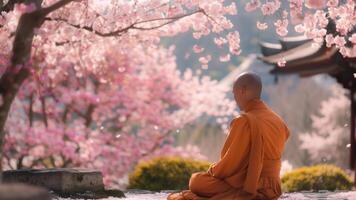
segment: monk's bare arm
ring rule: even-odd
[[[220,160],[216,163],[215,163],[209,168],[208,173],[213,176],[217,178],[222,179],[226,178],[234,174],[243,164],[246,160],[248,154],[250,142],[250,131],[247,120],[246,118],[241,116],[235,119],[232,124],[229,135],[225,143],[228,144],[225,148],[226,152]]]

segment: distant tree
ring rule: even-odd
[[[316,115],[312,116],[312,130],[302,134],[299,136],[302,142],[301,145],[301,149],[306,149],[310,155],[312,163],[330,163],[339,165],[341,167],[347,168],[348,164],[349,132],[350,111],[349,113],[350,101],[345,95],[345,90],[339,87],[334,87],[332,96],[328,99],[322,102],[320,109],[320,115]]]
[[[173,148],[174,134],[185,125],[204,115],[220,117],[226,117],[234,111],[235,106],[233,102],[225,98],[226,89],[218,85],[218,82],[210,80],[208,77],[198,78],[188,69],[183,75],[176,68],[176,64],[172,52],[165,49],[143,49],[133,46],[130,53],[120,53],[113,49],[107,53],[98,72],[86,70],[84,76],[74,70],[75,66],[65,64],[59,72],[56,68],[49,68],[41,71],[41,78],[36,74],[27,80],[21,88],[12,106],[5,129],[7,133],[4,148],[4,167],[14,169],[24,168],[73,167],[82,167],[98,169],[105,173],[105,184],[115,184],[120,185],[120,181],[139,160],[158,155],[177,155],[202,159],[198,149],[191,147],[185,148],[179,147]]]
[[[278,84],[270,86],[266,90],[271,106],[286,122],[291,132],[291,134],[285,149],[284,157],[295,166],[300,166],[309,164],[309,155],[299,149],[301,143],[298,135],[302,132],[306,132],[312,130],[312,115],[319,115],[319,109],[321,102],[327,99],[330,95],[331,91],[317,83],[314,78],[306,78],[300,79],[288,77],[280,77]]]
[[[208,77],[199,77],[188,70],[184,73],[177,71],[173,50],[160,47],[160,38],[172,36],[193,29],[196,38],[213,33],[224,33],[225,43],[236,56],[239,52],[239,33],[231,29],[233,25],[225,16],[236,13],[235,4],[226,5],[219,1],[122,1],[100,0],[0,0],[0,145],[1,153],[5,138],[4,159],[6,167],[16,168],[33,167],[84,167],[100,169],[104,173],[106,184],[116,184],[127,173],[132,166],[142,158],[159,154],[187,154],[181,150],[172,148],[172,134],[178,128],[205,114],[223,116],[235,108],[233,103],[224,97],[226,90]],[[209,63],[209,56],[202,56],[200,63],[205,66]]]

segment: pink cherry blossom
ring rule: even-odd
[[[30,74],[22,83],[8,114],[5,127],[7,134],[5,138],[3,165],[6,169],[56,167],[81,167],[101,170],[106,185],[125,187],[124,179],[139,160],[162,155],[176,155],[204,159],[196,147],[174,147],[174,133],[179,129],[205,115],[216,117],[226,117],[232,114],[236,105],[226,97],[227,88],[219,85],[217,81],[186,71],[178,71],[173,47],[162,47],[160,41],[164,37],[172,37],[191,30],[196,38],[201,38],[213,33],[222,38],[232,30],[232,22],[228,19],[228,15],[237,13],[235,4],[226,5],[220,1],[177,1],[171,4],[166,4],[159,1],[138,1],[134,4],[126,1],[73,1],[49,13],[41,24],[31,29],[35,36],[28,38],[30,53],[24,57],[25,63],[13,63],[12,58],[17,29],[24,28],[21,17],[25,12],[29,17],[50,7],[58,0],[44,0],[39,10],[31,5],[18,4],[15,9],[2,14],[0,21],[0,76],[8,76],[7,71],[16,74],[27,68]],[[239,39],[235,33],[229,42],[221,40],[221,44],[227,44],[228,48],[236,49]],[[206,66],[213,58],[210,54],[199,60]],[[194,52],[201,52],[205,47],[193,46]]]
[[[354,44],[356,44],[356,34],[352,34],[352,35],[348,40]]]
[[[259,0],[252,0],[246,4],[245,9],[246,11],[250,12],[255,10],[259,7],[260,7],[261,4]]]
[[[344,46],[346,43],[346,41],[344,37],[337,36],[334,38],[334,42],[339,48]]]
[[[204,48],[201,47],[197,45],[194,45],[193,48],[194,53],[200,53],[204,51]]]
[[[98,169],[104,173],[105,184],[112,186],[123,186],[119,180],[125,176],[140,159],[148,159],[154,156],[163,155],[176,155],[186,157],[204,158],[195,147],[181,148],[174,148],[172,135],[168,134],[195,120],[204,114],[223,117],[232,113],[234,109],[234,104],[225,98],[226,89],[219,86],[217,82],[206,78],[200,79],[187,71],[182,78],[176,67],[175,59],[173,55],[173,48],[167,49],[156,47],[148,47],[145,52],[140,45],[132,44],[130,52],[118,53],[118,48],[112,49],[106,54],[107,64],[98,71],[91,72],[90,76],[77,77],[71,65],[34,87],[41,91],[50,90],[47,94],[40,92],[40,96],[28,86],[36,85],[37,79],[31,78],[21,89],[8,120],[7,129],[11,132],[6,138],[4,149],[6,157],[4,164],[5,168],[30,167],[82,167]],[[110,69],[115,66],[125,66],[125,72]],[[24,157],[26,162],[20,161],[21,165],[13,165]],[[41,117],[35,119],[30,116],[35,113]],[[106,82],[98,83],[99,78],[105,78]],[[205,58],[207,63],[211,58],[209,54]],[[45,114],[43,110],[44,104],[41,98],[45,99]],[[214,95],[215,99],[205,98],[210,95]],[[86,85],[80,84],[81,80],[85,80]],[[48,163],[41,160],[53,160]],[[52,82],[57,87],[51,87]],[[61,75],[70,72],[65,76]]]
[[[271,1],[266,3],[261,6],[261,10],[264,16],[265,15],[272,15],[280,8],[281,4],[282,3],[278,0],[273,0],[275,1]]]
[[[22,4],[15,4],[15,6],[14,10],[17,12],[21,13],[21,14],[25,13],[29,13],[34,11],[35,9],[36,11],[36,5],[33,3],[29,4],[25,4],[21,3]]]
[[[339,0],[328,0],[327,2],[327,6],[330,7],[337,7],[339,3]]]
[[[301,33],[305,32],[305,29],[303,25],[299,24],[300,25],[295,26],[295,31],[299,33]]]
[[[336,0],[332,0],[328,1],[324,0],[289,0],[289,10],[280,11],[281,1],[277,0],[271,0],[262,4],[258,1],[252,1],[247,3],[245,9],[246,11],[251,12],[257,10],[261,10],[262,14],[267,16],[275,14],[279,10],[281,17],[274,22],[276,33],[280,36],[286,36],[288,33],[288,24],[294,25],[294,29],[299,33],[302,33],[309,38],[319,43],[323,41],[326,34],[325,31],[329,23],[329,19],[333,20],[336,25],[336,31],[333,36],[345,37],[354,30],[352,29],[356,24],[354,16],[355,1],[351,0],[342,1]],[[353,46],[351,47],[343,47],[339,48],[340,53],[347,57],[354,54]],[[266,26],[256,25],[262,30]],[[327,43],[330,47],[330,42]]]
[[[227,39],[223,38],[224,37],[220,37],[218,38],[214,38],[214,42],[217,46],[221,48],[223,45],[227,43]]]
[[[231,53],[235,55],[239,55],[241,53],[240,44],[240,37],[239,32],[235,31],[236,32],[231,32],[227,35],[227,39],[230,47],[229,49]]]
[[[220,56],[220,61],[222,62],[226,62],[230,61],[231,57],[230,59],[230,54],[225,54],[227,55]]]
[[[327,34],[325,37],[325,39],[327,47],[331,47],[335,42],[334,43],[334,38],[332,34]]]
[[[321,9],[325,7],[326,5],[326,0],[306,0],[306,2],[305,3],[308,8]]]
[[[199,60],[199,61],[202,65],[203,69],[207,69],[208,64],[211,60],[212,56],[211,58],[211,55],[207,55],[207,56],[200,57]]]
[[[275,25],[277,34],[281,36],[286,36],[288,33],[288,20],[284,19],[282,20],[278,20],[273,24]]]

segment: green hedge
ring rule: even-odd
[[[282,178],[282,184],[284,192],[291,192],[307,190],[311,190],[315,191],[322,190],[328,190],[332,191],[337,190],[350,190],[352,187],[352,182],[350,178],[342,169],[335,166],[329,165],[317,165],[315,166],[307,167],[303,167],[290,172],[285,174]]]
[[[161,157],[149,161],[141,162],[135,167],[134,171],[130,174],[129,179],[129,189],[140,189],[156,191],[165,190],[180,190],[187,189],[190,177],[192,173],[201,171],[205,171],[210,167],[210,163],[202,161],[198,161],[176,157]]]

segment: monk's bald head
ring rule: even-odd
[[[240,108],[244,107],[244,104],[254,99],[260,99],[261,96],[262,86],[261,78],[256,73],[252,72],[247,72],[240,74],[236,79],[233,86],[234,96],[236,101]]]
[[[241,88],[241,87],[249,91],[253,98],[260,98],[262,89],[262,84],[261,79],[256,73],[252,72],[246,72],[241,74],[236,78],[236,79],[234,83],[234,89]]]

